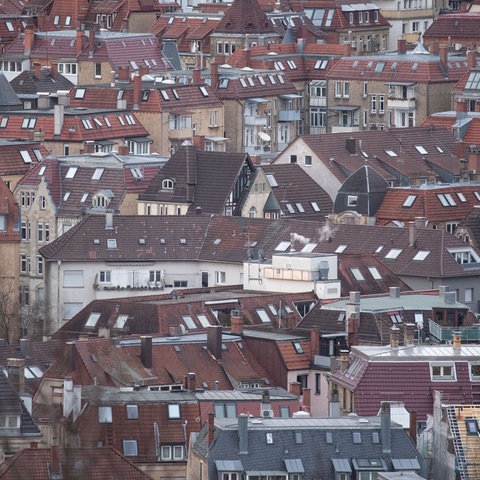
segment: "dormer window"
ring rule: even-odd
[[[110,200],[106,195],[102,193],[97,193],[92,199],[92,206],[98,208],[103,208],[107,207],[110,201]]]
[[[172,190],[174,186],[174,183],[172,179],[164,179],[162,182],[162,189],[167,190]]]
[[[20,416],[16,415],[0,415],[0,429],[20,428]]]

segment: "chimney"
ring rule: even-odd
[[[439,60],[441,67],[446,71],[444,72],[448,72],[448,45],[440,45],[439,48]]]
[[[105,229],[108,230],[113,230],[113,214],[111,211],[107,211],[105,214]]]
[[[209,412],[208,417],[208,446],[209,446],[213,443],[214,437],[215,428],[214,421],[215,416],[214,412]]]
[[[310,335],[310,341],[311,359],[311,363],[314,364],[315,360],[315,356],[320,355],[319,339],[320,337],[319,331],[315,330],[311,330]]]
[[[243,51],[244,61],[244,66],[246,67],[250,67],[251,65],[251,53],[250,46],[248,45],[246,45]]]
[[[76,369],[76,345],[74,341],[70,341],[72,342],[66,342],[67,353],[68,363],[69,363],[68,367],[69,371],[75,371]]]
[[[218,325],[211,325],[207,327],[207,348],[210,352],[217,360],[221,359],[222,345],[222,326]]]
[[[306,45],[306,38],[298,38],[297,41],[297,52],[299,53],[303,53]]]
[[[55,105],[54,108],[54,135],[60,135],[63,127],[64,119],[64,106],[62,105]]]
[[[202,208],[201,206],[197,206],[195,210],[195,213],[198,215],[202,215]]]
[[[465,145],[463,142],[459,141],[458,141],[454,143],[454,155],[459,159],[465,159]],[[457,118],[459,118],[458,116],[458,112],[457,114]]]
[[[31,357],[31,340],[28,338],[24,338],[20,339],[20,350],[25,359],[27,359]]]
[[[438,55],[439,53],[439,45],[437,41],[435,41],[430,45],[429,52],[432,55]]]
[[[303,391],[303,397],[302,401],[304,409],[308,412],[312,411],[311,410],[311,389],[309,388],[304,388]]]
[[[139,75],[135,75],[133,79],[133,110],[139,110],[139,106],[141,97],[142,85],[142,77]]]
[[[76,53],[77,57],[80,56],[81,53],[83,48],[83,31],[79,29],[79,30],[76,31],[76,42],[75,40]]]
[[[196,374],[192,372],[189,373],[184,376],[184,388],[189,391],[195,391],[196,389]]]
[[[33,47],[35,35],[35,30],[31,27],[26,27],[24,33],[24,55],[29,56]]]
[[[476,66],[477,62],[477,54],[476,50],[469,50],[467,53],[467,65],[469,69],[471,69]]]
[[[198,68],[194,68],[192,72],[192,81],[193,85],[199,85],[202,83],[201,70],[201,69],[197,67]]]
[[[152,337],[150,336],[141,336],[141,361],[144,367],[147,368],[152,368]]]
[[[211,72],[211,88],[215,91],[216,91],[219,79],[218,69],[219,67],[215,60],[210,64]]]
[[[460,351],[461,347],[461,343],[462,333],[459,331],[454,331],[456,332],[452,332],[452,343],[454,350],[459,351]]]
[[[239,448],[239,454],[248,454],[248,421],[249,417],[248,414],[240,414],[238,418],[238,426]]]
[[[416,230],[416,224],[414,221],[410,221],[409,224],[409,246],[414,246],[416,238],[417,233]]]
[[[51,75],[54,79],[58,78],[59,75],[58,70],[58,64],[56,63],[52,63],[50,67],[50,71]]]
[[[390,402],[382,401],[381,406],[381,428],[382,450],[384,454],[391,453],[391,420],[390,413],[391,407]]]
[[[50,109],[50,97],[48,92],[39,92],[37,93],[38,99],[38,109],[41,110],[46,110]]]
[[[392,298],[400,298],[400,287],[389,287],[389,296]]]
[[[347,151],[352,155],[356,153],[356,141],[355,139],[350,137],[351,138],[346,138],[346,144],[345,146]]]
[[[404,325],[404,345],[406,346],[410,346],[414,345],[414,336],[415,324],[409,323],[405,324]]]
[[[340,369],[341,373],[343,373],[348,369],[349,351],[347,350],[340,350]]]
[[[232,310],[231,313],[231,333],[233,334],[242,335],[243,333],[243,318],[239,310]]]
[[[397,40],[397,53],[400,54],[406,54],[407,50],[407,40],[402,38]]]
[[[93,56],[95,49],[95,30],[92,28],[89,32],[88,54],[89,59],[90,58],[93,58]]]
[[[130,151],[128,144],[124,143],[120,144],[122,145],[118,145],[118,154],[121,156],[125,156],[129,155]]]
[[[399,328],[395,326],[392,326],[390,330],[390,347],[395,349],[399,347]]]
[[[353,315],[351,314],[356,314],[357,316],[358,325],[360,322],[360,292],[356,291],[351,291],[349,296],[349,300],[346,305],[345,316],[346,319],[345,324],[345,331],[348,332],[348,319]]]
[[[58,104],[64,106],[64,107],[68,107],[70,104],[69,90],[57,90]]]
[[[266,410],[270,410],[271,408],[270,393],[267,389],[262,392],[261,409],[262,411]]]
[[[8,358],[7,361],[8,381],[15,389],[19,393],[25,393],[25,359],[21,358]]]
[[[126,68],[122,67],[119,66],[118,69],[117,79],[120,81],[129,81],[129,69],[125,67]]]
[[[298,397],[302,396],[301,395],[301,384],[298,382],[290,382],[288,386],[288,391],[294,395]]]
[[[39,79],[41,74],[41,69],[42,65],[38,62],[33,62],[33,71],[36,78]]]
[[[63,478],[62,474],[62,470],[60,462],[60,454],[58,445],[52,445],[50,449],[50,455],[49,474],[49,478]]]
[[[128,18],[123,18],[121,27],[121,31],[125,33],[129,32],[128,31]]]
[[[412,410],[413,411],[410,411],[409,434],[410,437],[415,446],[417,445],[417,416],[416,411]]]
[[[106,327],[99,327],[98,332],[98,337],[101,338],[110,338],[110,328]]]
[[[415,217],[415,222],[417,230],[418,229],[422,229],[426,228],[427,224],[427,220],[426,217]]]
[[[353,346],[358,345],[359,340],[358,339],[358,316],[356,313],[352,313],[348,319],[348,331],[347,329],[348,336],[348,342],[349,348]]]

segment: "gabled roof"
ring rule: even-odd
[[[328,194],[297,164],[272,164],[261,167],[264,171],[277,203],[282,212],[283,218],[294,217],[299,219],[312,218],[322,219],[332,211],[332,202]]]
[[[0,107],[4,110],[10,110],[14,109],[21,108],[22,103],[19,98],[15,91],[8,81],[2,71],[0,74]]]
[[[405,225],[419,217],[425,218],[429,223],[446,222],[458,222],[464,219],[470,212],[472,208],[480,203],[480,184],[466,182],[447,185],[428,184],[415,188],[391,188],[387,189],[385,196],[377,212],[377,224],[382,225],[392,222],[400,222]]]
[[[61,478],[70,478],[79,477],[94,480],[116,480],[120,478],[128,478],[132,480],[148,480],[152,478],[128,460],[115,449],[110,447],[96,448],[83,448],[61,449],[57,447],[43,448],[30,447],[22,450],[10,459],[0,474],[1,480],[12,480],[20,478],[28,478],[32,480],[41,480],[55,478],[54,475],[61,475]]]
[[[221,34],[239,34],[243,35],[254,34],[258,35],[263,34],[274,34],[275,30],[272,24],[261,7],[257,0],[234,0],[232,4],[226,12],[216,28],[214,33]]]
[[[140,196],[138,200],[147,201],[172,202],[181,202],[189,205],[189,211],[194,213],[197,207],[201,208],[204,213],[222,213],[229,196],[239,177],[244,174],[243,169],[253,172],[253,166],[248,155],[243,153],[208,152],[199,150],[191,146],[182,146],[173,155]],[[165,180],[173,182],[173,188],[165,188],[163,184]]]
[[[451,13],[438,15],[423,34],[423,38],[428,41],[430,41],[434,38],[441,37],[446,39],[450,37],[452,42],[455,42],[455,38],[459,37],[463,38],[471,38],[473,43],[478,36],[479,38],[478,23],[480,20],[480,12],[463,12],[461,13]]]
[[[59,90],[70,90],[75,85],[59,73],[52,73],[51,68],[41,68],[39,77],[35,76],[37,72],[24,70],[17,76],[11,80],[10,84],[14,90],[19,95],[23,95],[27,94],[36,95],[40,92],[46,92],[55,93]]]

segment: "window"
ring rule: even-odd
[[[183,445],[162,445],[161,448],[161,459],[164,460],[183,460],[184,458],[184,449]]]
[[[99,282],[102,283],[110,283],[111,281],[111,271],[100,271],[99,276]]]
[[[370,99],[370,109],[371,113],[376,113],[377,107],[377,97],[374,95],[372,95]]]
[[[22,122],[22,124],[21,128],[28,129],[33,129],[35,126],[36,122],[36,118],[24,118]]]
[[[22,273],[26,273],[27,271],[27,258],[26,254],[22,253],[21,255],[20,253],[20,270]]]
[[[218,284],[225,284],[226,282],[226,272],[220,271],[215,271],[215,283]]]
[[[5,232],[7,229],[7,216],[4,214],[0,214],[0,231],[1,231]]]
[[[304,165],[312,165],[312,156],[310,155],[305,155],[304,160]]]
[[[465,291],[464,298],[464,302],[467,303],[472,303],[474,298],[474,288],[466,288]]]
[[[235,403],[215,403],[214,405],[214,409],[215,417],[220,418],[236,418],[237,416],[236,405]]]
[[[127,419],[137,419],[139,418],[138,413],[138,405],[132,404],[128,405],[127,403],[126,408],[126,413]]]
[[[0,418],[0,429],[11,428],[19,428],[20,426],[20,416],[16,415],[1,415]]]
[[[358,267],[351,267],[351,269],[350,269],[354,277],[357,281],[364,281],[365,279],[363,275]]]
[[[295,164],[297,163],[297,155],[290,155],[290,163]]]
[[[452,362],[448,362],[442,363],[432,362],[430,365],[431,381],[455,381],[456,377],[455,364]]]
[[[107,248],[110,249],[115,249],[117,248],[117,244],[116,239],[107,239]]]
[[[99,423],[112,423],[112,407],[110,406],[99,406],[98,409],[98,419]]]
[[[169,189],[167,190],[173,189],[174,185],[174,183],[172,179],[164,179],[162,182],[162,189]]]
[[[358,196],[348,195],[347,200],[347,205],[351,207],[357,206]]]
[[[477,435],[478,437],[479,433],[478,422],[476,418],[467,418],[466,420],[465,418],[465,423],[467,434],[468,435]]]
[[[292,342],[292,343],[297,354],[303,354],[304,352],[304,351],[300,342]]]
[[[82,287],[83,289],[83,271],[79,270],[65,270],[63,273],[63,286],[66,287]]]
[[[58,66],[58,72],[64,75],[77,75],[77,64],[75,63],[59,63]]]
[[[123,440],[122,445],[123,443],[123,454],[126,456],[136,456],[138,455],[137,442],[136,440]]]
[[[404,207],[408,207],[408,208],[412,206],[414,202],[417,197],[417,195],[415,195],[411,194],[413,195],[408,195],[407,199],[404,202],[402,206]]]
[[[168,407],[168,418],[171,419],[180,419],[180,405],[178,404],[169,404]]]
[[[101,78],[101,63],[95,63],[95,78]]]
[[[369,266],[368,269],[372,276],[375,280],[381,280],[382,278],[382,277],[377,268],[372,266]]]
[[[398,249],[392,248],[385,256],[385,258],[390,259],[395,259],[399,256],[402,251],[402,249]]]
[[[56,26],[58,26],[60,21],[60,19],[59,15],[55,15],[54,18],[53,24]]]
[[[321,393],[321,375],[320,373],[316,373],[315,376],[315,394],[318,395]]]
[[[183,280],[178,280],[174,281],[174,287],[177,288],[186,288],[188,284],[188,282]]]

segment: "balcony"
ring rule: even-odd
[[[300,121],[301,117],[300,116],[300,110],[280,110],[278,113],[278,121],[281,122]]]
[[[395,109],[407,110],[410,111],[415,110],[416,106],[416,99],[414,98],[402,99],[404,98],[390,98],[390,96],[387,100],[387,107],[392,110]]]
[[[267,126],[267,116],[257,116],[245,115],[244,119],[245,125],[246,126]]]
[[[462,342],[476,342],[480,341],[480,325],[467,326],[463,327],[447,326],[443,326],[438,324],[431,319],[429,319],[429,330],[430,334],[440,341],[445,342],[452,341],[453,336],[451,335],[455,332],[461,332]]]
[[[360,127],[357,125],[355,126],[332,126],[332,133],[340,133],[355,132],[360,131]]]
[[[314,107],[314,106],[319,107],[326,107],[327,104],[326,97],[310,97],[309,102],[309,106]]]

